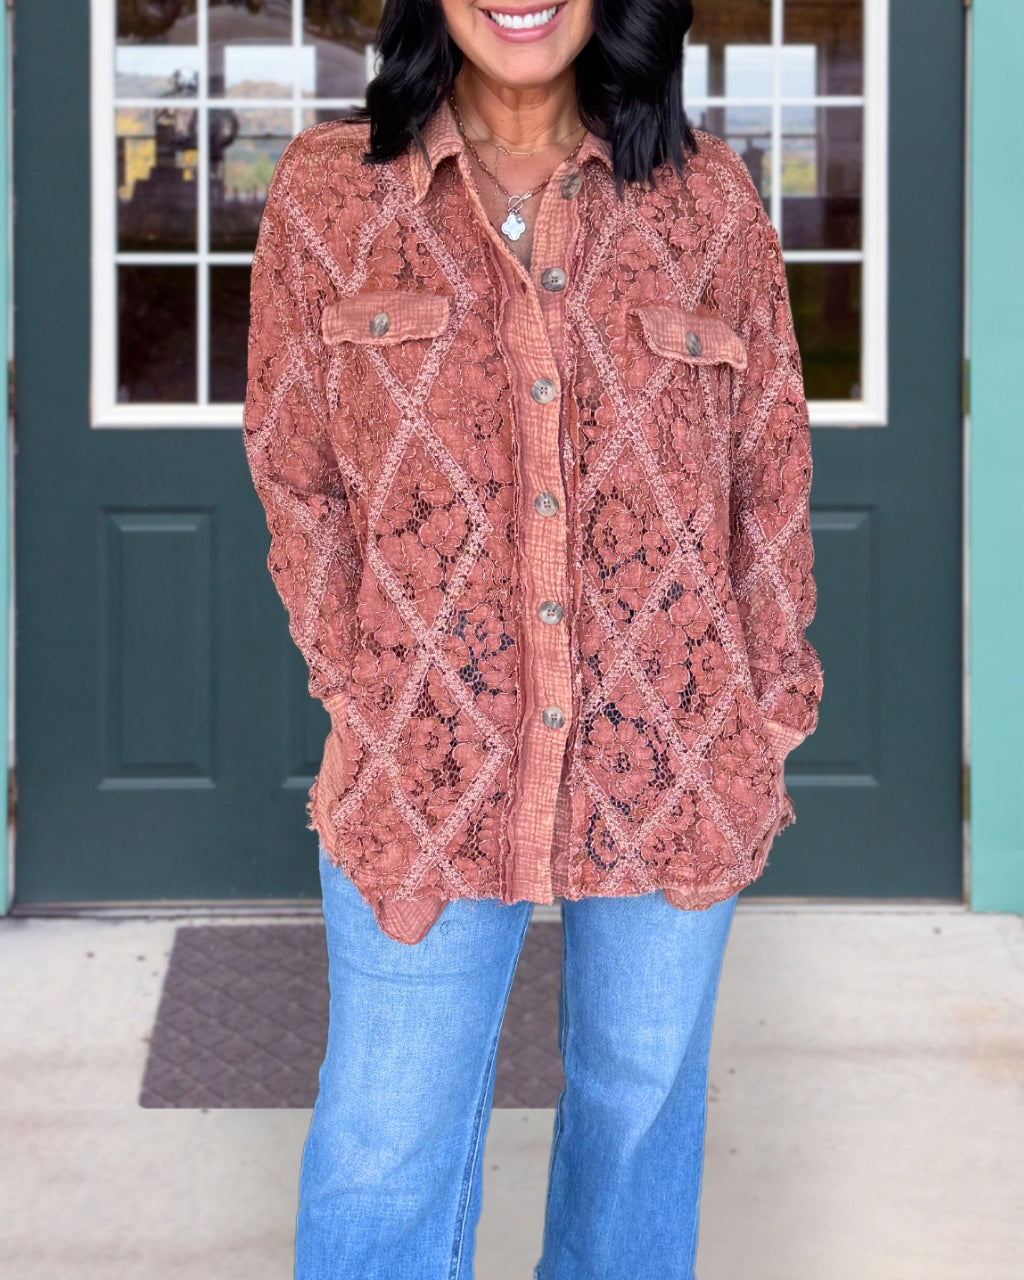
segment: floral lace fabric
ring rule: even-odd
[[[383,166],[364,164],[365,128],[341,123],[309,128],[290,144],[275,173],[254,260],[245,449],[271,534],[268,565],[332,728],[310,797],[310,824],[395,939],[417,942],[451,899],[621,895],[663,890],[675,906],[702,908],[745,887],[762,872],[775,834],[795,818],[781,780],[784,755],[816,727],[822,668],[804,633],[816,607],[809,522],[810,437],[780,247],[740,158],[705,133],[683,176],[664,165],[653,190],[629,188],[620,202],[604,151],[592,136],[575,162],[583,184],[564,183],[576,166],[557,171],[539,209],[530,274],[516,264],[484,216],[446,107],[423,133],[430,165],[415,151]],[[553,404],[539,403],[533,389],[542,374],[556,387]],[[541,287],[541,271],[564,268],[564,291]],[[555,624],[537,618],[553,602],[564,614]],[[558,501],[554,517],[536,506],[546,493]],[[552,705],[564,716],[560,728],[543,720]]]

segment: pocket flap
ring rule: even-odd
[[[392,290],[383,292],[361,292],[324,308],[321,318],[321,336],[326,345],[335,345],[346,341],[369,345],[389,345],[412,339],[424,339],[439,336],[447,327],[449,312],[448,296]]]
[[[747,368],[747,352],[742,340],[722,319],[687,312],[676,306],[651,304],[634,308],[633,313],[639,316],[647,343],[656,352],[664,357],[698,365],[727,363],[739,370]]]

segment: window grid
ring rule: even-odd
[[[785,246],[783,174],[783,114],[786,108],[856,108],[862,111],[861,243],[858,249],[783,249],[785,262],[816,264],[842,263],[861,264],[860,331],[860,400],[809,400],[810,421],[817,426],[885,426],[888,411],[887,364],[887,240],[888,46],[889,0],[863,0],[863,27],[862,92],[858,94],[784,94],[785,0],[772,0],[769,41],[772,95],[708,94],[686,98],[687,111],[694,116],[706,108],[761,108],[769,112],[770,160],[770,193],[765,205],[781,241]]]
[[[254,98],[209,96],[209,0],[196,0],[198,84],[196,96],[173,99],[182,109],[196,112],[197,132],[196,251],[118,251],[115,139],[114,117],[117,110],[160,110],[172,99],[143,96],[115,96],[116,0],[92,0],[93,217],[93,314],[92,425],[96,427],[237,426],[241,424],[242,404],[209,402],[210,268],[217,266],[249,266],[252,253],[210,250],[210,111],[252,108],[290,110],[292,136],[302,128],[309,114],[325,110],[343,111],[362,104],[363,99],[303,95],[304,0],[291,0],[292,87],[290,96]],[[810,401],[813,425],[855,426],[884,425],[886,417],[886,241],[887,63],[888,0],[864,0],[864,93],[783,95],[784,0],[772,0],[771,26],[772,96],[707,95],[687,99],[687,109],[757,107],[770,110],[770,192],[767,212],[783,240],[783,110],[788,107],[863,109],[862,236],[860,249],[788,249],[783,253],[788,263],[863,263],[861,286],[861,401]],[[196,267],[196,401],[187,403],[116,403],[117,329],[117,269],[121,265],[186,266]],[[374,49],[366,48],[366,76],[373,76]]]
[[[782,221],[783,210],[782,197],[782,117],[780,101],[782,90],[782,61],[781,54],[784,36],[784,0],[772,0],[771,29],[772,63],[771,146],[771,197],[769,213],[780,239],[784,244]]]
[[[198,406],[205,406],[209,404],[209,274],[209,108],[207,97],[209,62],[209,13],[207,0],[197,0],[197,30],[199,77],[197,88],[197,205],[196,231],[198,256],[196,307],[196,381]]]

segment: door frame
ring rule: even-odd
[[[970,910],[1024,912],[1024,677],[1007,682],[1002,673],[1017,671],[1024,646],[1024,579],[1002,573],[1002,565],[1024,559],[1024,498],[1017,479],[1024,470],[1024,378],[1008,379],[1005,371],[1017,369],[1024,340],[1024,248],[1013,221],[1024,200],[1024,83],[1017,78],[1012,51],[1024,46],[1024,11],[1017,0],[965,0],[967,11],[965,316],[964,493],[964,666],[963,670],[965,797],[963,856],[966,900]],[[7,619],[0,632],[0,776],[11,779],[15,756],[13,678],[14,623],[12,497],[13,414],[7,413],[8,430],[0,454],[0,607]],[[10,31],[14,7],[10,2],[0,23],[0,341],[10,402],[11,278]],[[14,827],[10,800],[7,822],[0,831],[0,915],[8,913],[14,893]]]
[[[8,911],[13,900],[14,872],[14,774],[13,770],[14,748],[13,649],[14,644],[13,551],[13,472],[14,416],[11,410],[13,373],[11,342],[12,275],[13,269],[10,210],[12,194],[10,144],[11,41],[10,31],[13,20],[13,5],[9,3],[0,20],[0,351],[3,361],[3,376],[0,382],[0,392],[7,407],[3,445],[0,449],[0,613],[6,620],[0,632],[0,778],[5,779],[8,798],[6,820],[0,824],[0,916]]]

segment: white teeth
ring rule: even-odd
[[[531,29],[535,27],[544,25],[552,20],[557,12],[559,6],[556,5],[540,12],[525,15],[515,14],[508,14],[491,11],[487,11],[492,20],[503,29]]]

